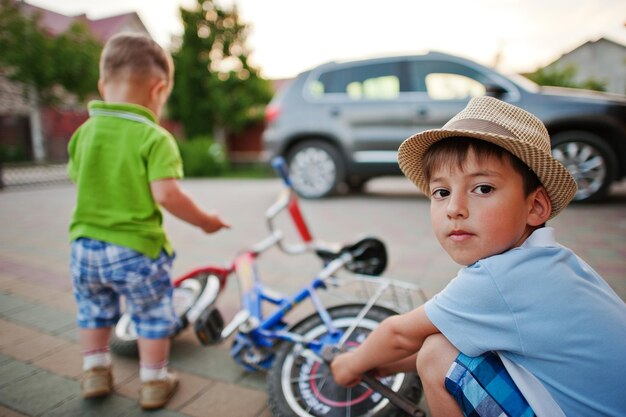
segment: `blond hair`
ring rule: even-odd
[[[100,58],[100,79],[106,82],[117,79],[128,78],[145,78],[150,76],[162,78],[171,84],[173,77],[173,63],[170,55],[158,44],[147,35],[138,33],[121,33],[111,37],[105,45]]]

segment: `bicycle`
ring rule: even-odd
[[[328,366],[335,353],[362,343],[370,332],[387,317],[411,309],[424,302],[426,297],[418,286],[380,276],[388,264],[385,243],[371,236],[348,245],[333,245],[314,239],[305,221],[289,178],[284,160],[277,158],[272,163],[285,185],[276,202],[265,212],[270,235],[239,255],[227,266],[208,265],[193,270],[174,280],[176,308],[182,323],[181,330],[192,323],[199,341],[206,345],[220,342],[234,335],[230,354],[246,371],[267,371],[268,400],[273,416],[368,416],[423,415],[417,406],[423,391],[416,373],[403,373],[379,379],[365,374],[363,384],[348,389],[335,384]],[[287,296],[264,286],[257,272],[256,261],[261,254],[275,246],[290,255],[313,252],[322,260],[323,266],[316,276],[294,295]],[[227,325],[214,305],[231,274],[237,275],[242,308]],[[119,354],[136,354],[136,336],[130,316],[125,313],[117,324],[111,342],[111,350]],[[303,243],[285,243],[283,232],[275,227],[275,218],[286,209]],[[286,323],[286,315],[305,300],[311,301],[315,311],[293,324]],[[333,289],[327,293],[339,299],[341,303],[328,307],[321,299],[321,290]],[[275,308],[268,314],[263,314],[263,307],[267,302]],[[339,272],[348,270],[349,276],[342,276]]]

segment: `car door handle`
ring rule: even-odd
[[[341,112],[340,112],[339,108],[334,108],[330,110],[330,115],[333,117],[337,117],[339,116]]]
[[[426,117],[428,114],[428,110],[425,108],[419,108],[416,113],[420,117]]]

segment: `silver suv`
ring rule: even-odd
[[[402,141],[418,131],[440,127],[465,106],[471,97],[489,94],[526,109],[543,120],[551,134],[554,155],[567,167],[577,180],[578,187],[577,200],[596,200],[605,196],[611,183],[626,176],[626,100],[624,96],[569,89],[539,87],[523,77],[513,79],[469,60],[447,54],[431,52],[425,55],[385,57],[357,61],[328,63],[302,73],[279,91],[266,109],[267,127],[263,135],[264,146],[271,156],[282,155],[287,159],[294,188],[304,198],[321,198],[339,190],[360,190],[368,179],[379,176],[401,174],[397,162],[397,149]]]

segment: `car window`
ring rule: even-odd
[[[410,71],[412,80],[414,84],[423,86],[430,98],[434,100],[460,100],[482,95],[486,94],[486,89],[485,85],[493,82],[488,75],[473,68],[459,63],[448,61],[426,61],[418,60],[411,63]]]
[[[431,73],[426,75],[425,80],[426,88],[429,98],[436,100],[449,100],[462,99],[484,95],[486,90],[482,84],[473,79],[463,75],[447,73]]]
[[[402,70],[403,66],[401,62],[369,64],[336,69],[320,73],[318,77],[309,83],[309,92],[315,97],[321,97],[332,94],[340,94],[345,95],[354,100],[390,100],[398,97],[401,91],[407,91],[406,82]]]

